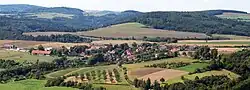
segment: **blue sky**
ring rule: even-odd
[[[145,12],[150,11],[196,11],[200,10],[221,9],[228,9],[245,11],[250,12],[250,0],[0,0],[0,4],[28,4],[44,6],[51,7],[57,7],[64,6],[68,7],[79,8],[85,10],[108,10],[117,11],[132,10],[136,10]]]

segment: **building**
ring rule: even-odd
[[[51,53],[51,51],[45,51],[37,50],[33,50],[32,53],[34,55],[50,55]]]

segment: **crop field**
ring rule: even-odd
[[[57,35],[70,34],[74,34],[76,33],[68,32],[25,32],[27,33],[23,33],[23,35],[27,35],[30,36],[31,35],[35,37],[40,35],[41,36],[46,36]]]
[[[158,80],[156,81],[160,81],[161,78],[164,78],[166,80],[172,79],[178,77],[188,74],[189,73],[184,71],[178,70],[170,69],[167,69],[160,71],[145,75],[146,76],[139,77],[139,79],[147,80],[149,78],[153,81]]]
[[[108,90],[141,90],[141,89],[133,87],[134,86],[124,85],[117,85],[103,84],[94,84],[94,86],[99,87],[101,86],[106,88]]]
[[[46,82],[46,80],[38,80],[28,79],[30,80],[26,80],[20,81],[12,82],[5,84],[0,84],[0,86],[1,90],[77,90],[77,89],[65,87],[44,87],[44,85]]]
[[[199,33],[183,32],[174,31],[164,30],[160,30],[148,28],[142,28],[146,26],[143,25],[138,23],[127,23],[125,24],[115,25],[110,27],[102,28],[95,30],[83,32],[77,32],[77,35],[93,36],[104,37],[108,37],[123,38],[128,37],[143,38],[144,36],[151,37],[167,37],[184,38],[188,38],[186,37],[192,38],[196,37],[197,38],[204,38],[208,37],[204,34]]]
[[[17,40],[0,40],[0,45],[3,46],[5,44],[12,44],[17,46],[18,47],[24,48],[31,47],[37,45],[48,43],[50,42],[36,41],[31,41]]]
[[[26,61],[31,62],[36,62],[38,60],[42,62],[50,62],[55,59],[59,58],[60,57],[52,56],[43,56],[35,55],[31,55],[27,52],[10,51],[6,50],[0,50],[0,59],[9,60],[14,60],[18,62],[22,62]]]
[[[175,44],[174,42],[172,45],[200,45],[204,46],[204,45],[213,47],[214,46],[249,46],[250,44],[250,40],[208,40],[207,42],[204,40],[179,40],[181,41],[177,41],[179,42]]]
[[[237,20],[244,21],[250,21],[250,15],[248,14],[232,13],[224,13],[221,15],[216,15],[217,17],[224,18]]]
[[[217,70],[209,71],[202,73],[198,73],[190,75],[184,75],[183,77],[190,80],[194,80],[197,75],[200,79],[201,78],[206,76],[219,75],[225,75],[229,77],[231,79],[236,79],[240,77],[240,76],[234,73],[224,69],[219,71]],[[182,82],[184,81],[180,78],[182,77],[176,77],[178,78],[171,79],[167,81],[165,81],[169,84],[180,82]]]
[[[129,38],[133,37],[138,38],[143,38],[144,36],[151,37],[166,37],[183,38],[188,38],[186,37],[193,38],[204,38],[208,37],[206,35],[201,33],[183,32],[167,30],[163,30],[147,28],[142,28],[146,26],[143,25],[138,23],[126,23],[124,24],[114,25],[109,27],[97,29],[97,30],[88,31],[72,33],[70,32],[53,32],[54,35],[55,34],[72,34],[82,36],[88,36],[105,37],[123,38]],[[51,35],[53,33],[48,32],[31,32],[29,33],[25,33],[25,35],[31,35],[35,36],[40,35]]]
[[[246,36],[230,35],[217,34],[213,34],[212,37],[216,37],[229,38],[231,40],[246,40],[250,39],[250,37]]]
[[[153,43],[151,42],[144,41],[138,40],[101,40],[99,41],[94,41],[90,43],[95,44],[114,44],[112,45],[119,44],[128,43],[130,45],[135,42],[135,43],[139,44],[144,43]]]

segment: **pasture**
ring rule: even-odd
[[[212,34],[212,37],[225,38],[229,38],[231,40],[246,40],[250,39],[250,37],[246,36],[230,35],[216,34]]]
[[[26,80],[13,82],[10,82],[6,84],[0,84],[0,86],[1,90],[77,90],[77,89],[65,87],[44,87],[44,85],[46,82],[46,80],[37,80],[30,79]]]
[[[250,44],[250,40],[208,40],[207,42],[204,40],[179,40],[178,43],[175,44],[174,42],[172,45],[195,45],[204,46],[204,45],[212,47],[217,46],[249,46]]]
[[[201,78],[206,76],[210,76],[215,75],[213,76],[218,75],[225,75],[229,77],[229,78],[233,80],[234,78],[234,80],[240,77],[240,76],[234,73],[224,69],[219,71],[218,70],[208,71],[203,73],[199,73],[188,75],[183,75],[183,77],[190,80],[194,80],[197,75],[200,79]],[[184,81],[180,78],[182,77],[176,77],[178,78],[171,79],[165,82],[169,84],[180,82],[182,82]]]
[[[176,69],[179,70],[190,72],[194,72],[196,69],[200,68],[203,68],[209,66],[209,64],[205,63],[193,63],[189,65],[182,67]]]

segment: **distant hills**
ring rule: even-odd
[[[194,32],[210,34],[228,34],[239,35],[250,36],[249,30],[250,26],[250,22],[244,22],[247,20],[240,20],[236,19],[216,17],[219,15],[223,15],[225,13],[235,13],[248,15],[247,12],[231,10],[213,10],[190,12],[175,12],[171,11],[149,12],[142,12],[130,10],[121,12],[109,11],[81,10],[81,9],[65,7],[44,7],[31,5],[21,4],[14,4],[12,5],[0,5],[0,33],[6,33],[10,32],[13,33],[20,34],[24,32],[35,32],[39,31],[44,32],[50,31],[69,32],[92,30],[113,25],[131,22],[137,22],[145,25],[149,28],[180,31],[190,32]]]

